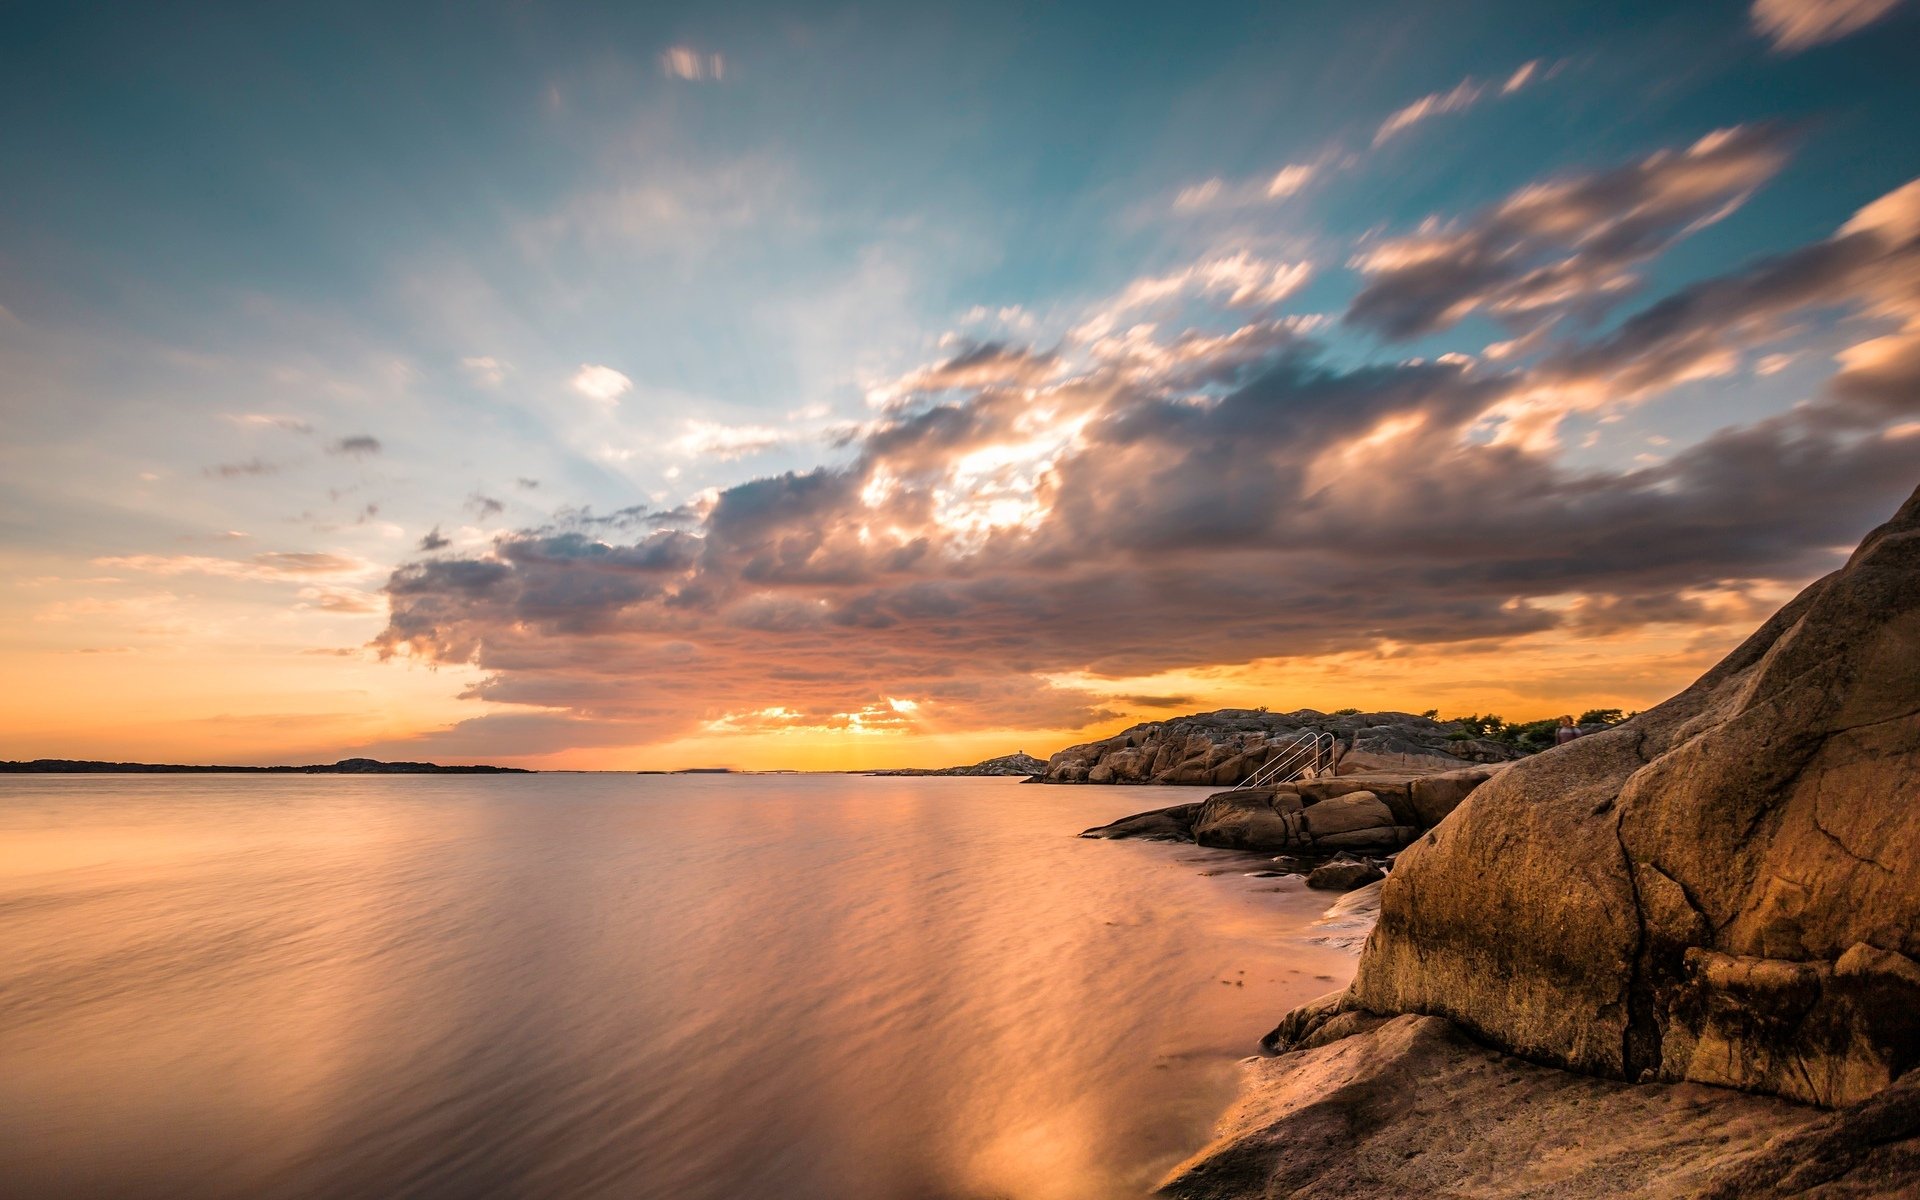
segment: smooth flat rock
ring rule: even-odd
[[[1441,1018],[1407,1015],[1385,1020],[1347,1012],[1349,1035],[1249,1065],[1241,1100],[1223,1121],[1212,1144],[1170,1174],[1160,1194],[1190,1200],[1287,1197],[1291,1200],[1411,1200],[1417,1198],[1608,1200],[1623,1197],[1742,1198],[1912,1196],[1920,1159],[1920,1088],[1909,1084],[1852,1109],[1831,1113],[1778,1099],[1692,1083],[1633,1085],[1535,1065],[1476,1044]]]

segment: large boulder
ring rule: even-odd
[[[1215,794],[1200,805],[1193,825],[1194,839],[1199,845],[1218,848],[1250,850],[1279,850],[1303,845],[1302,800],[1298,792],[1269,788],[1252,788]]]
[[[1851,1104],[1888,1085],[1920,1061],[1920,703],[1920,492],[1868,539],[1842,569],[1815,583],[1684,693],[1626,723],[1512,765],[1477,787],[1442,823],[1405,852],[1382,890],[1382,915],[1346,1001],[1350,1009],[1447,1016],[1486,1042],[1540,1062],[1622,1079],[1700,1080],[1827,1105]]]
[[[1314,869],[1307,877],[1307,886],[1315,889],[1348,892],[1382,880],[1385,876],[1381,870],[1370,863],[1357,861],[1338,861],[1325,864]]]
[[[1202,846],[1258,851],[1291,850],[1323,853],[1361,849],[1392,850],[1419,835],[1420,829],[1403,822],[1399,813],[1377,793],[1346,780],[1328,779],[1290,784],[1283,788],[1257,787],[1216,793],[1200,805],[1192,823],[1195,841]],[[1408,783],[1401,779],[1396,795],[1404,797]]]
[[[1509,764],[1503,763],[1469,767],[1415,779],[1409,785],[1409,803],[1415,820],[1424,827],[1431,827],[1439,824],[1473,791]]]

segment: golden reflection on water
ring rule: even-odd
[[[1298,939],[1326,899],[1241,877],[1240,858],[1180,847],[1082,842],[1071,834],[1170,793],[1025,787],[1010,781],[812,777],[239,778],[217,777],[15,777],[0,782],[0,1179],[18,1196],[365,1196],[880,1197],[1102,1200],[1139,1194],[1200,1139],[1233,1092],[1236,1062],[1283,1010],[1346,980],[1352,958]]]

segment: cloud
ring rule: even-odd
[[[1866,206],[1829,238],[1687,286],[1624,321],[1615,331],[1591,343],[1563,348],[1547,357],[1536,377],[1560,402],[1589,405],[1651,394],[1688,380],[1732,373],[1744,352],[1767,343],[1805,313],[1836,308],[1898,324],[1894,331],[1862,340],[1840,353],[1841,371],[1829,381],[1822,413],[1829,419],[1870,422],[1920,409],[1920,180],[1916,180]]]
[[[300,418],[282,414],[244,413],[242,414],[227,414],[226,419],[239,426],[250,428],[269,428],[303,434],[313,433],[313,426],[308,422]]]
[[[1869,203],[1830,236],[1645,300],[1637,295],[1643,266],[1738,202],[1785,158],[1782,131],[1745,126],[1621,165],[1539,182],[1480,213],[1360,247],[1361,294],[1346,319],[1402,331],[1434,329],[1481,311],[1520,327],[1505,351],[1373,363],[1316,342],[1322,318],[1274,311],[1297,285],[1279,259],[1216,252],[1127,283],[1054,346],[1013,336],[954,343],[942,358],[870,387],[866,419],[839,429],[824,462],[711,489],[676,509],[579,510],[400,566],[387,578],[378,653],[475,668],[472,697],[519,710],[463,723],[438,745],[542,750],[699,737],[1078,729],[1114,714],[1184,704],[1197,674],[1255,660],[1396,661],[1661,630],[1662,636],[1719,638],[1822,569],[1914,486],[1920,390],[1907,385],[1920,358],[1920,183]],[[1822,336],[1846,341],[1825,382],[1797,408],[1658,446],[1658,455],[1601,466],[1564,455],[1552,433],[1568,412],[1614,407],[1797,344],[1796,383],[1821,361],[1801,334],[1829,322]],[[704,423],[685,428],[683,450],[727,456],[777,439],[776,429]],[[1565,317],[1629,303],[1638,307],[1602,327]]]
[[[280,470],[278,465],[265,461],[257,456],[248,460],[211,465],[203,469],[204,474],[212,478],[231,479],[263,476],[275,474]]]
[[[633,389],[632,379],[619,371],[604,365],[582,364],[571,380],[571,385],[576,392],[590,399],[610,404],[617,403],[620,397]]]
[[[659,61],[662,72],[670,78],[693,82],[720,82],[726,77],[727,63],[720,53],[705,54],[685,45],[672,46],[662,53]]]
[[[300,588],[298,609],[353,615],[383,612],[385,608],[384,596],[351,589],[326,586],[309,586]]]
[[[1788,132],[1776,126],[1750,125],[1710,133],[1682,151],[1664,150],[1621,166],[1532,185],[1458,223],[1431,221],[1413,234],[1373,243],[1352,264],[1369,277],[1344,319],[1392,338],[1409,338],[1448,328],[1474,312],[1485,312],[1522,328],[1569,311],[1597,312],[1617,302],[1639,283],[1633,269],[1689,234],[1730,214],[1787,160]]]
[[[522,476],[516,478],[515,485],[523,490],[537,490],[541,485],[541,481],[536,478]]]
[[[1753,28],[1758,35],[1768,38],[1777,53],[1789,54],[1848,36],[1882,19],[1899,7],[1901,0],[1754,0],[1750,13]]]
[[[383,446],[378,439],[370,435],[361,434],[341,438],[329,444],[326,451],[331,454],[361,457],[380,454]]]
[[[1251,207],[1284,200],[1299,193],[1321,174],[1324,164],[1320,162],[1288,163],[1270,175],[1238,183],[1230,183],[1217,177],[1185,188],[1176,194],[1172,207],[1176,213]]]
[[[1195,696],[1183,694],[1171,694],[1169,695],[1131,695],[1118,697],[1121,702],[1133,707],[1157,709],[1189,709],[1195,701]]]
[[[504,513],[505,504],[499,499],[476,492],[469,496],[465,506],[479,518],[483,519]]]
[[[360,557],[317,552],[266,552],[243,559],[225,559],[206,556],[182,555],[169,556],[146,554],[95,558],[91,562],[102,567],[168,576],[199,574],[239,580],[280,581],[330,577],[360,577],[377,570],[375,565]]]
[[[1436,116],[1466,110],[1489,95],[1503,97],[1511,95],[1554,72],[1558,67],[1543,69],[1541,60],[1531,60],[1518,67],[1499,83],[1467,77],[1446,91],[1431,93],[1392,113],[1377,128],[1372,140],[1373,147],[1378,147],[1414,126]]]
[[[1309,263],[1280,261],[1263,258],[1244,252],[1207,258],[1165,275],[1138,277],[1086,319],[1072,334],[1073,339],[1086,342],[1111,334],[1123,318],[1140,311],[1168,307],[1188,298],[1203,298],[1229,309],[1262,308],[1278,305],[1298,291],[1313,274]]]
[[[1764,584],[1816,575],[1915,484],[1908,416],[1881,409],[1836,423],[1826,401],[1664,449],[1664,460],[1609,469],[1566,465],[1549,442],[1484,436],[1532,394],[1567,385],[1568,364],[1590,360],[1614,372],[1661,351],[1657,342],[1566,341],[1506,366],[1468,360],[1332,366],[1296,328],[1280,338],[1256,322],[1229,333],[1136,334],[1127,352],[1072,361],[1010,342],[971,347],[932,368],[843,443],[843,462],[744,481],[676,514],[564,515],[553,526],[504,534],[481,554],[407,564],[388,579],[389,620],[376,649],[484,671],[473,696],[549,714],[516,724],[468,722],[448,737],[527,736],[530,745],[621,744],[679,736],[1081,727],[1112,715],[1098,683],[1266,659],[1495,647],[1544,634],[1605,637],[1653,624],[1703,630],[1747,615]],[[1783,257],[1841,255],[1854,267],[1822,266],[1819,286],[1779,292],[1761,263],[1720,280],[1715,296],[1759,288],[1781,305],[1847,303],[1876,312],[1903,301],[1900,237],[1920,215],[1900,193],[1869,206],[1833,238]],[[1604,204],[1580,207],[1585,226],[1611,237],[1621,218]],[[1670,298],[1682,311],[1661,324],[1679,331],[1689,313],[1719,310],[1683,291]],[[1230,314],[1231,290],[1201,287],[1195,293]],[[1226,391],[1193,394],[1194,377],[1220,380]]]
[[[765,452],[784,444],[787,436],[780,430],[758,425],[729,425],[696,419],[685,422],[685,432],[668,443],[667,448],[670,453],[684,457],[731,461]]]
[[[1465,109],[1477,102],[1486,91],[1486,85],[1468,77],[1447,91],[1429,94],[1389,115],[1378,128],[1373,138],[1373,144],[1377,147],[1397,134],[1430,117]]]
[[[422,552],[435,552],[446,548],[452,544],[452,540],[442,535],[440,527],[436,526],[422,537],[417,544],[417,549]]]
[[[476,383],[486,387],[496,387],[503,383],[507,372],[507,364],[491,356],[474,356],[462,358],[461,364]]]

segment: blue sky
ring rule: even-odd
[[[439,744],[455,752],[631,754],[770,728],[850,756],[1038,738],[1140,715],[1125,689],[1176,679],[1195,699],[1264,701],[1283,676],[1316,698],[1355,672],[1341,656],[1581,635],[1581,604],[1665,616],[1636,625],[1613,661],[1672,661],[1665,669],[1507,684],[1505,672],[1410,670],[1451,699],[1500,678],[1508,706],[1655,698],[1759,609],[1892,507],[1909,413],[1888,401],[1819,427],[1820,455],[1878,455],[1867,467],[1820,459],[1853,490],[1800,498],[1813,513],[1794,537],[1754,538],[1716,523],[1729,559],[1655,581],[1601,572],[1435,600],[1465,628],[1377,613],[1345,637],[1239,626],[1222,614],[1223,642],[1149,654],[1126,631],[1165,618],[1153,602],[1119,612],[1131,624],[1006,643],[1031,696],[993,703],[907,646],[912,664],[855,688],[735,674],[702,702],[715,663],[806,657],[764,630],[756,651],[711,631],[752,626],[742,607],[774,602],[838,614],[997,575],[1006,589],[1060,563],[1067,516],[1097,508],[1115,522],[1208,505],[1327,503],[1335,464],[1404,437],[1443,408],[1457,426],[1446,446],[1520,449],[1550,477],[1525,495],[1547,516],[1599,477],[1644,498],[1682,485],[1641,476],[1730,430],[1769,429],[1829,394],[1853,346],[1894,364],[1860,386],[1884,395],[1905,343],[1884,343],[1907,319],[1903,249],[1833,251],[1824,283],[1697,333],[1692,358],[1656,369],[1610,357],[1602,368],[1565,366],[1636,314],[1758,261],[1818,247],[1920,172],[1920,15],[1897,0],[1764,0],[1743,4],[856,7],[535,5],[13,6],[0,56],[0,546],[16,578],[5,649],[29,677],[80,680],[20,737],[103,754],[83,697],[123,685],[164,689],[183,661],[228,681],[128,720],[213,755]],[[557,583],[503,552],[505,543],[571,530],[605,549],[648,546],[664,529],[695,539],[675,614],[718,596],[708,637],[621,591],[632,690],[670,689],[681,721],[577,677],[531,670],[505,631],[451,635],[480,616],[442,596],[430,621],[389,577],[423,560],[513,564],[515,594],[550,598],[508,622],[562,658],[616,632],[577,567]],[[1308,459],[1275,450],[1238,490],[1188,497],[1143,491],[1143,513],[1061,482],[1144,404],[1290,411],[1296,445],[1309,429],[1301,364],[1357,387],[1412,370],[1405,386],[1421,392]],[[722,563],[713,522],[731,487],[826,472],[867,498],[821,515],[873,544],[889,496],[920,497],[886,518],[904,546],[928,523],[939,568],[776,573]],[[995,396],[1023,387],[1020,413],[949,460],[888,465],[907,428],[937,408],[985,424]],[[1244,566],[1295,582],[1332,569],[1302,530],[1267,526],[1269,559]],[[1471,413],[1416,374],[1422,362],[1499,377]],[[1468,558],[1503,555],[1519,532],[1485,529],[1448,551]],[[1347,513],[1383,536],[1411,537],[1388,509]],[[642,504],[663,517],[644,528],[590,522]],[[1539,279],[1460,282],[1517,263],[1551,270]],[[1594,182],[1502,218],[1530,189]],[[223,740],[235,714],[272,717],[256,736]],[[1039,628],[1070,606],[1064,592],[1027,609]],[[704,665],[684,680],[662,665],[688,645]],[[1191,340],[1243,335],[1250,356]],[[1752,496],[1714,494],[1716,504],[1761,512]],[[1302,612],[1318,607],[1312,588],[1288,590]]]

